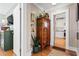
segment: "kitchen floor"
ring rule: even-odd
[[[3,51],[1,48],[0,50],[0,56],[14,56],[15,55],[13,51],[14,50]]]

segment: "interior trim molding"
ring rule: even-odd
[[[77,54],[77,50],[78,51],[76,47],[69,47],[69,50],[75,51]]]
[[[26,55],[24,56],[32,56],[32,49],[31,49],[27,51],[26,50]]]
[[[42,11],[44,11],[44,8],[40,7],[38,4],[34,3],[34,5],[40,9]]]

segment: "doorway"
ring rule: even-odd
[[[54,41],[54,45],[55,47],[65,49],[66,47],[66,13],[64,11],[63,13],[55,14],[54,17],[54,32],[55,30],[54,36],[55,40]]]

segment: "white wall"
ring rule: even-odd
[[[32,48],[31,43],[32,45],[31,32],[31,13],[35,13],[33,14],[38,15],[40,12],[39,8],[38,8],[33,4],[28,3],[30,4],[23,3],[25,4],[21,4],[21,9],[22,7],[21,12],[22,10],[21,14],[22,18],[21,16],[21,37],[22,35],[21,40],[21,47],[22,51],[21,49],[21,55],[24,56],[31,56],[32,54]],[[36,31],[36,26],[35,29]],[[35,21],[36,21],[36,20],[35,19]],[[36,34],[36,33],[35,32],[35,34]]]
[[[74,4],[70,6],[69,10],[69,14],[70,18],[69,17],[70,21],[69,19],[69,26],[70,24],[69,28],[70,26],[69,31],[70,29],[69,34],[70,32],[69,37],[70,37],[69,44],[70,48],[73,48],[71,47],[76,48],[77,48],[77,21],[76,23],[77,17],[77,4]]]
[[[31,31],[30,18],[30,5],[25,3],[23,4],[21,4],[21,9],[22,7],[21,12],[22,10],[21,14],[22,18],[21,16],[21,55],[24,56],[30,56],[31,54]]]
[[[5,15],[0,14],[0,26],[4,25],[2,24],[7,22],[5,22],[6,20],[6,19]],[[3,22],[3,21],[4,21],[4,22]]]
[[[13,42],[13,49],[14,53],[18,56],[20,56],[20,35],[21,37],[20,32],[20,5],[18,4],[14,10],[13,12],[14,24],[14,29]]]
[[[29,4],[30,6],[30,10],[31,8],[30,12],[35,15],[35,16],[34,20],[33,18],[34,22],[31,21],[31,24],[34,24],[31,29],[31,32],[33,28],[34,30],[34,32],[32,32],[32,36],[36,36],[36,18],[39,14],[40,13],[40,9],[33,4],[31,3]],[[31,15],[31,14],[30,13],[30,15]]]
[[[77,40],[77,53],[79,57],[79,40]],[[78,34],[79,32],[79,22],[78,20],[78,25],[77,30],[78,28]]]
[[[29,4],[30,6],[30,10],[31,8],[30,12],[34,14],[35,16],[34,20],[33,18],[34,22],[31,21],[31,24],[35,24],[31,27],[31,33],[33,37],[36,36],[36,19],[39,14],[40,12],[41,14],[41,10],[35,5],[31,3]],[[31,45],[33,48],[33,40],[31,38]],[[32,32],[32,29],[34,29],[34,32]],[[31,14],[30,13],[30,15],[31,15]]]
[[[19,3],[15,3],[15,5],[10,8],[10,11],[9,9],[6,15],[6,18],[12,14],[13,14],[13,12],[15,8],[18,4]]]

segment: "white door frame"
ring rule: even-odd
[[[63,13],[65,12],[66,16],[66,49],[69,49],[69,9],[65,9],[67,10],[56,11],[58,12],[53,12],[51,15],[51,40],[50,45],[53,46],[54,46],[55,38],[54,25],[54,15],[58,14]]]
[[[20,12],[20,4],[18,4],[14,10],[13,12],[14,22],[14,34],[13,39],[14,37],[13,42],[13,50],[16,55],[19,56],[21,55],[20,48],[21,50],[21,44],[20,46],[21,42],[20,39],[21,41],[21,28],[20,24],[21,26],[21,21],[20,16],[21,18],[20,14],[21,10]]]

